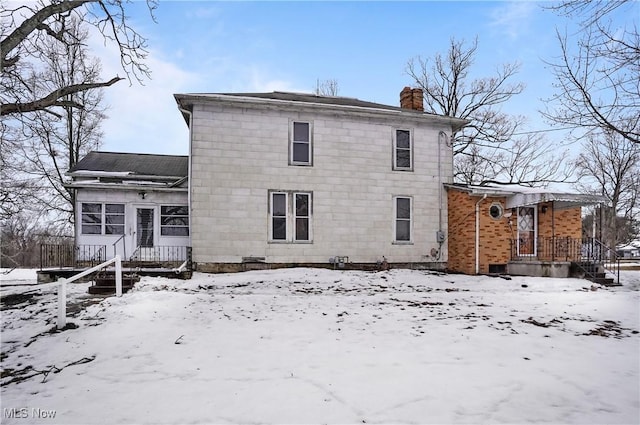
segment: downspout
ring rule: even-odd
[[[480,216],[479,211],[480,213],[479,207],[480,203],[487,198],[486,192],[481,199],[475,204],[476,227],[475,232],[475,275],[479,274],[479,244],[480,240],[479,236],[480,228]]]
[[[442,169],[441,153],[443,138],[446,144],[446,139],[447,135],[444,131],[440,131],[438,135],[438,185],[439,207],[439,225],[437,233],[437,241],[439,245],[438,252],[438,260],[440,260],[442,255],[442,247],[444,243],[445,239],[445,234],[443,230],[443,192]]]
[[[192,112],[185,108],[179,107],[178,109],[184,114],[189,115],[189,140],[188,163],[188,200],[189,222],[189,245],[192,245],[191,239],[192,235],[192,221],[193,223],[192,204],[191,200],[192,192],[191,188],[192,182],[192,143],[193,129],[192,131],[193,116]]]

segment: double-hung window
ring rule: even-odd
[[[413,150],[412,135],[410,130],[402,129],[396,129],[394,134],[393,147],[393,169],[403,171],[413,171]]]
[[[313,150],[312,141],[312,125],[310,122],[292,121],[290,129],[289,160],[290,165],[312,165]]]
[[[398,196],[394,198],[394,243],[408,243],[412,242],[412,197],[407,197]]]
[[[81,203],[81,234],[88,234],[123,235],[125,226],[125,208],[124,204]]]
[[[188,206],[161,206],[161,236],[189,236],[189,221]]]
[[[269,225],[270,241],[275,242],[311,242],[312,238],[311,229],[312,211],[311,204],[313,195],[309,192],[281,191],[272,191],[269,195]]]

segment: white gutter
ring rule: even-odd
[[[486,192],[481,199],[476,203],[475,208],[476,223],[475,236],[475,274],[479,274],[479,241],[480,221],[479,206],[481,202],[487,198]]]

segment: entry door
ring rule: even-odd
[[[519,207],[518,210],[517,224],[518,232],[518,256],[536,256],[536,207]]]
[[[154,208],[137,208],[136,242],[138,247],[154,247]]]

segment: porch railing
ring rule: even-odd
[[[186,270],[192,271],[192,248],[189,246],[160,246],[144,247],[138,246],[134,251],[129,261],[142,267],[156,264],[165,267],[169,267],[176,268],[181,266],[186,262]]]
[[[105,261],[106,259],[106,245],[81,245],[75,246],[72,244],[40,244],[40,269],[63,268],[71,268],[92,267]]]
[[[539,237],[534,240],[526,239],[513,239],[510,241],[511,247],[511,261],[568,261],[578,263],[587,263],[596,264],[602,266],[606,272],[617,276],[618,283],[619,281],[620,258],[615,250],[607,246],[597,239],[593,238],[549,237]]]

